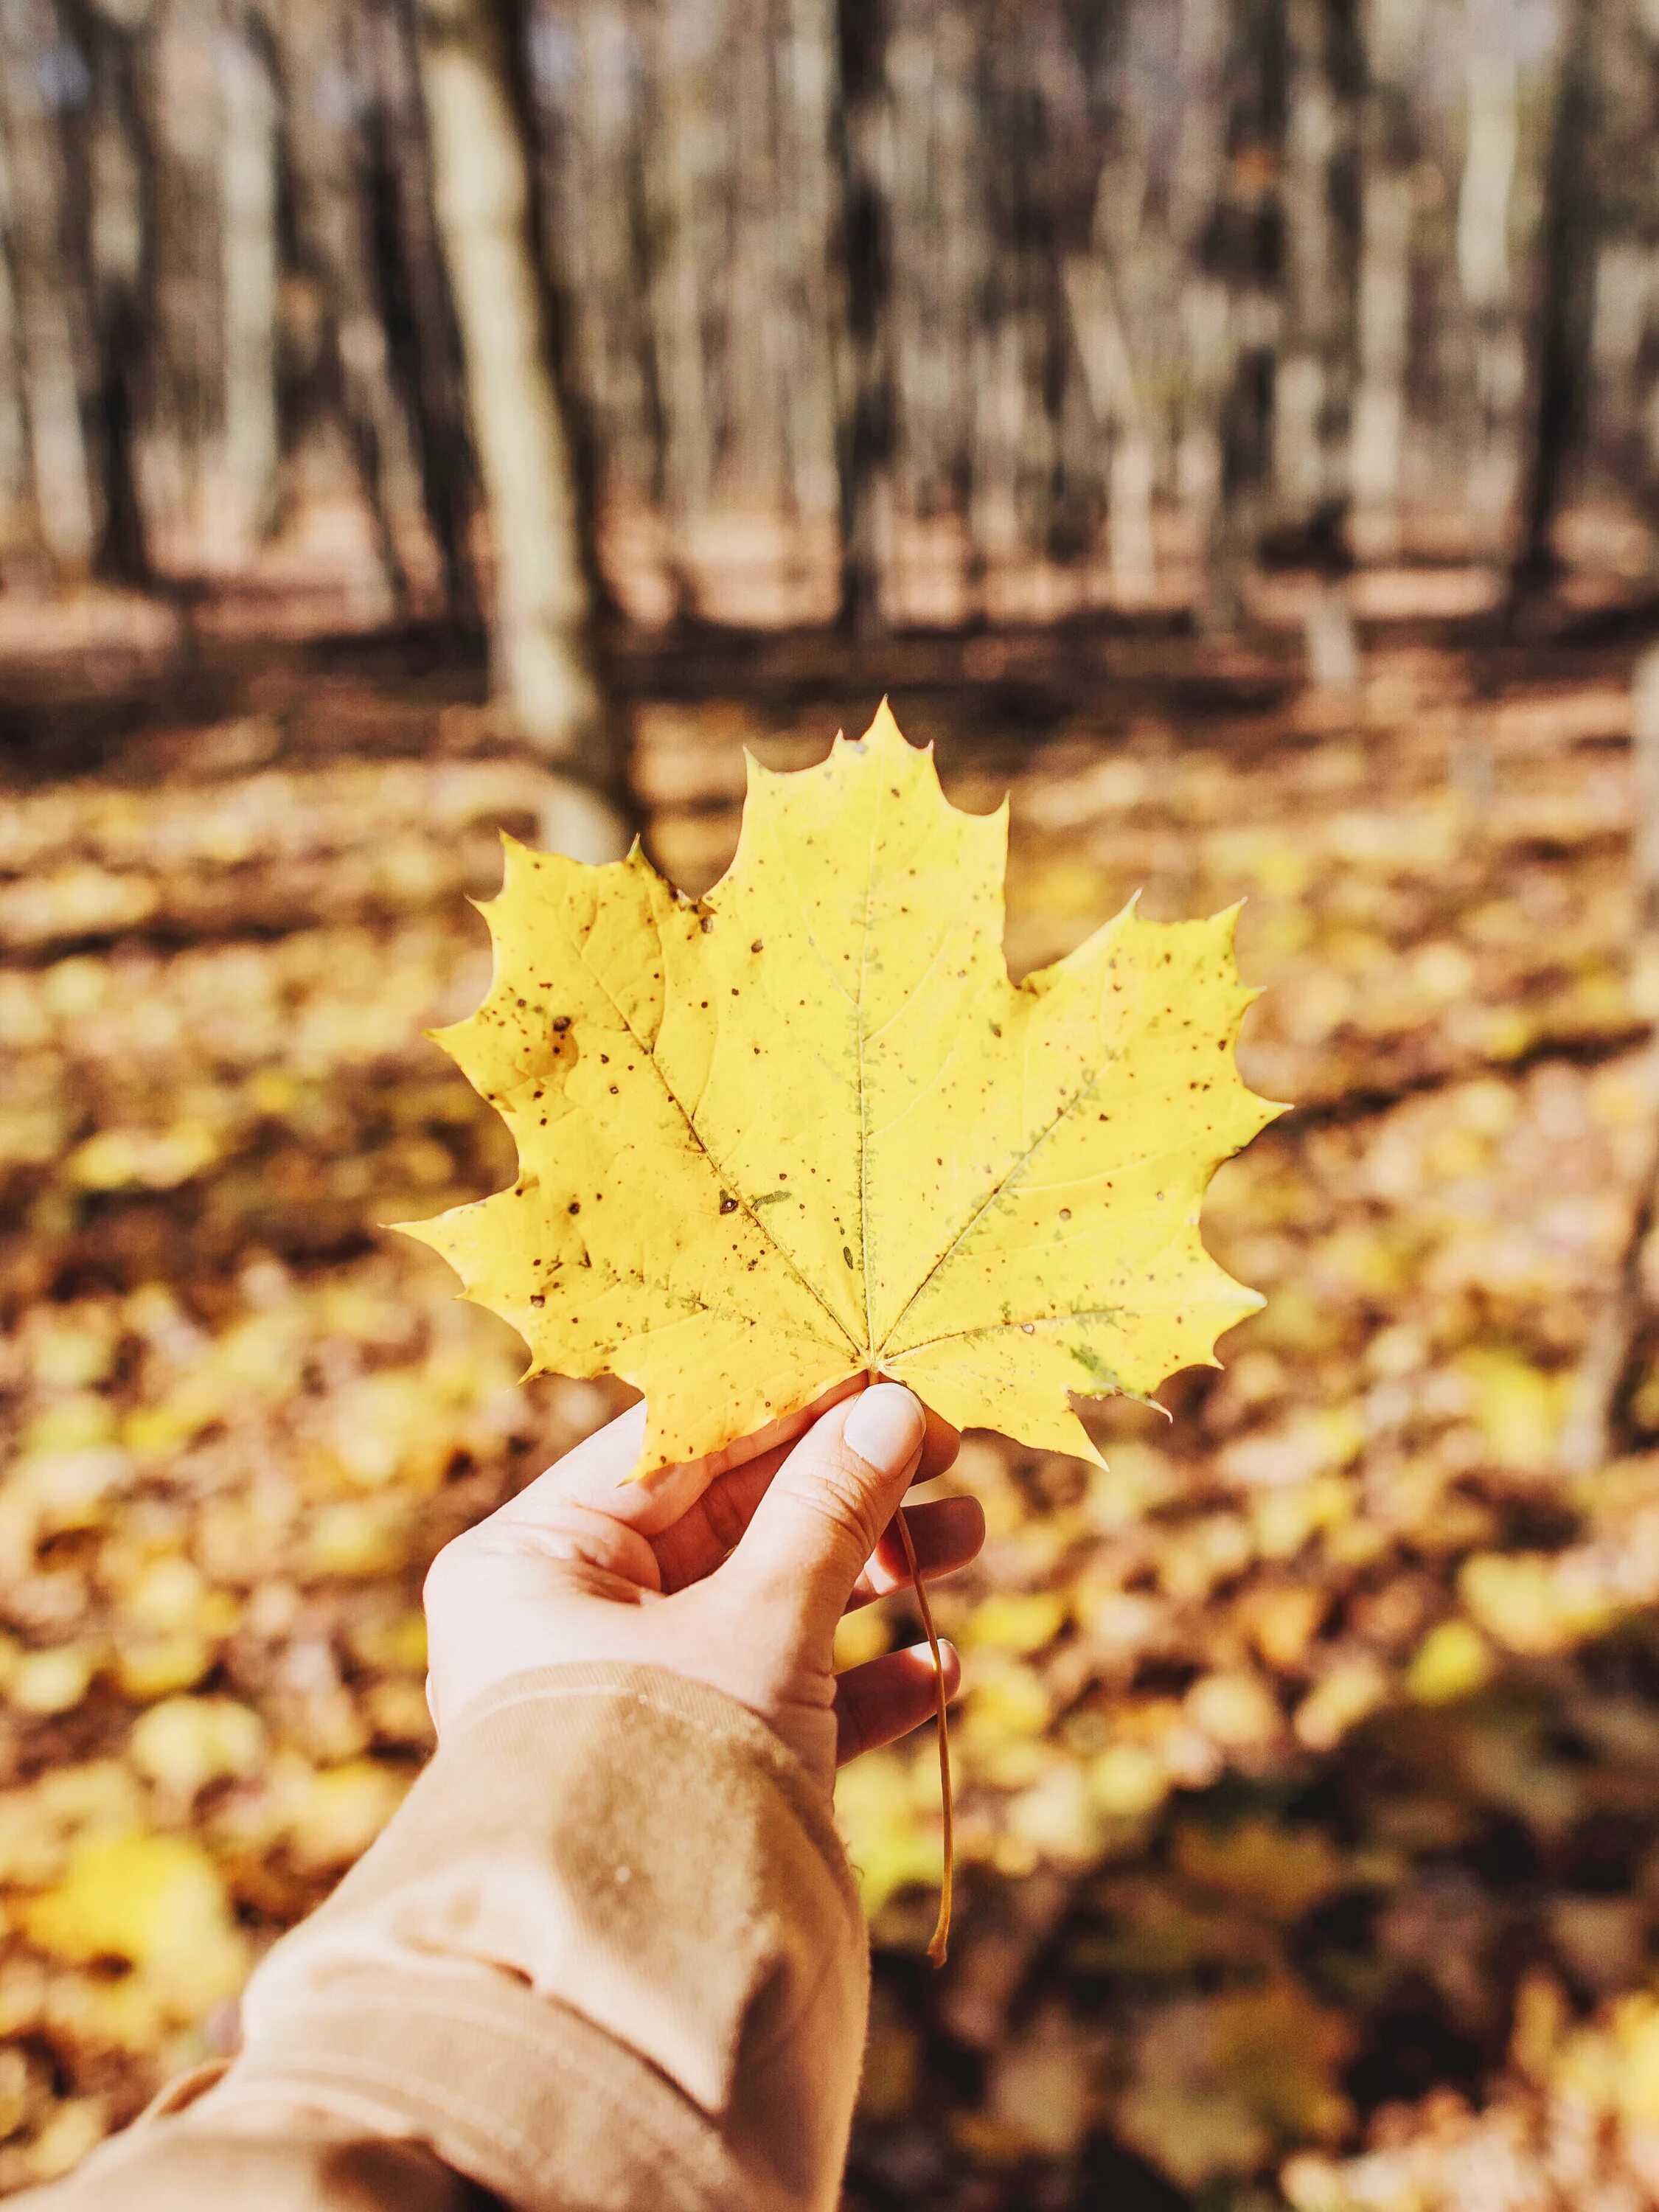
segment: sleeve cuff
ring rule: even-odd
[[[386,1832],[319,1912],[278,1945],[253,1978],[243,2008],[247,2047],[208,2101],[218,2106],[281,2092],[430,2143],[444,2159],[518,2206],[635,2208],[647,2202],[832,2206],[856,2087],[868,1990],[868,1954],[855,1887],[832,1820],[793,1757],[758,1717],[720,1693],[656,1669],[594,1664],[534,1671],[508,1680],[465,1709]]]

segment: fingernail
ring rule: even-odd
[[[842,1433],[848,1447],[873,1467],[885,1472],[897,1472],[915,1456],[921,1444],[925,1431],[925,1414],[918,1400],[907,1388],[895,1383],[878,1383],[865,1390],[854,1402]]]

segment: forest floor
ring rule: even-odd
[[[967,1665],[954,1730],[964,1879],[951,1966],[926,1965],[939,1844],[933,1748],[926,1739],[850,1769],[839,1802],[878,1942],[877,2004],[848,2203],[969,2212],[1089,2206],[1637,2207],[1659,2197],[1659,1363],[1637,1375],[1624,1458],[1579,1477],[1557,1463],[1570,1382],[1626,1244],[1652,1121],[1632,960],[1630,673],[1649,626],[1609,614],[1520,646],[1434,605],[1430,576],[1368,629],[1358,692],[1309,694],[1290,632],[1223,646],[1165,623],[897,642],[859,658],[822,639],[699,635],[629,647],[638,787],[659,863],[696,891],[734,846],[746,745],[771,766],[804,765],[890,690],[907,735],[935,741],[946,792],[975,810],[1012,794],[1008,951],[1017,972],[1061,954],[1139,887],[1153,918],[1207,913],[1244,897],[1245,1074],[1292,1109],[1218,1177],[1205,1220],[1213,1250],[1268,1304],[1164,1402],[1093,1413],[1109,1474],[969,1437],[958,1474],[988,1504],[985,1559],[938,1607]],[[429,1747],[418,1589],[433,1550],[621,1402],[594,1384],[517,1385],[517,1339],[453,1295],[442,1265],[379,1227],[496,1188],[510,1169],[503,1133],[423,1031],[477,1002],[501,827],[533,838],[547,785],[426,635],[261,636],[252,617],[177,656],[174,630],[109,624],[0,638],[0,2191],[64,2171],[173,2069],[234,2035],[234,1994],[258,1950],[319,1898],[386,1819]],[[914,1632],[898,1601],[856,1618],[848,1658]]]

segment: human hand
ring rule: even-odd
[[[832,1642],[842,1613],[910,1581],[895,1518],[909,1483],[939,1474],[954,1460],[958,1437],[901,1385],[881,1382],[796,1415],[712,1457],[627,1482],[643,1442],[644,1406],[635,1406],[579,1445],[494,1515],[453,1541],[434,1559],[424,1590],[429,1644],[428,1699],[438,1729],[495,1682],[530,1668],[595,1659],[654,1665],[727,1693],[760,1716],[793,1751],[827,1797],[836,1765],[909,1732],[935,1711],[933,1669],[927,1644],[887,1654],[836,1676]],[[984,1516],[976,1500],[957,1496],[904,1510],[921,1572],[929,1578],[969,1564],[983,1543]],[[947,1695],[960,1678],[955,1651],[941,1647]]]

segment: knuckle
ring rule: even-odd
[[[659,1588],[661,1579],[651,1545],[636,1531],[598,1510],[572,1500],[564,1500],[543,1518],[490,1525],[475,1533],[483,1555],[502,1560],[533,1561],[558,1577],[586,1582],[599,1577],[607,1587]]]
[[[860,1755],[872,1738],[865,1688],[854,1675],[840,1677],[836,1687],[835,1704],[838,1763],[845,1764]]]
[[[860,1564],[874,1550],[880,1533],[866,1466],[854,1454],[840,1449],[804,1473],[801,1494],[856,1551]]]
[[[715,1543],[725,1552],[730,1552],[738,1543],[744,1532],[745,1522],[739,1501],[719,1481],[705,1493],[704,1505],[708,1526]]]

